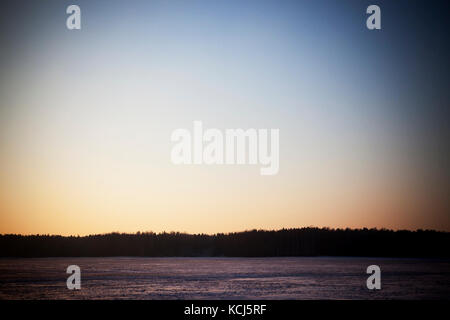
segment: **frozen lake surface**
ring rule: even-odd
[[[46,258],[0,259],[0,299],[450,299],[450,260],[377,258],[322,257],[266,258],[139,258],[133,257],[75,258]],[[81,269],[81,290],[75,291],[68,290],[66,286],[66,268],[70,265],[78,265]],[[366,284],[367,276],[366,267],[373,264],[381,266],[381,290],[372,291],[367,289]]]

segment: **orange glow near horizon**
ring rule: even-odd
[[[422,214],[427,205],[426,200],[420,198],[420,191],[390,182],[376,181],[372,176],[370,181],[361,181],[362,171],[352,176],[342,168],[339,174],[329,172],[314,176],[299,168],[282,166],[279,174],[272,177],[259,176],[257,166],[175,166],[171,164],[137,164],[125,159],[102,159],[98,155],[90,160],[96,163],[79,162],[78,166],[70,156],[64,163],[41,158],[33,162],[17,159],[11,163],[0,185],[0,233],[82,235],[114,232],[135,232],[139,231],[205,233],[233,232],[254,229],[275,229],[311,226],[339,228],[353,228],[426,229],[449,230],[449,226],[438,220]]]

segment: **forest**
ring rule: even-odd
[[[22,235],[8,234],[0,235],[0,257],[59,257],[80,256],[90,257],[121,256],[164,257],[267,257],[290,256],[352,256],[403,257],[426,257],[449,258],[450,233],[430,230],[419,230],[413,231],[401,230],[397,231],[382,229],[336,229],[307,227],[309,228],[286,229],[269,231],[265,230],[255,230],[223,234],[221,233],[212,235],[202,234],[137,232],[133,234],[121,233],[113,233],[83,236],[33,235]]]

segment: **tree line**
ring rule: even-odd
[[[212,235],[202,234],[191,234],[175,232],[168,233],[138,232],[133,234],[121,233],[113,233],[82,236],[34,235],[22,235],[10,234],[0,235],[0,257],[52,257],[83,256],[88,257],[117,256],[168,257],[176,256],[191,257],[200,256],[231,257],[308,256],[373,256],[396,257],[450,257],[449,251],[450,245],[450,233],[427,230],[408,231],[404,230],[397,231],[382,229],[342,229],[314,228],[305,228],[274,230],[270,231],[262,230],[255,230],[225,234],[221,233]]]

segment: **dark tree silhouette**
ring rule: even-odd
[[[301,256],[370,256],[401,257],[449,257],[450,233],[429,230],[405,231],[395,231],[383,229],[350,229],[302,228],[300,229],[284,229],[276,231],[255,230],[235,233],[208,235],[203,234],[165,233],[139,232],[135,234],[114,233],[81,237],[77,236],[35,235],[26,236],[9,234],[0,236],[0,257],[36,257],[91,256],[146,256],[150,257],[179,256],[223,256],[232,257]]]

